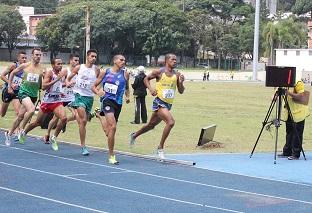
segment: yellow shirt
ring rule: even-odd
[[[310,114],[308,105],[305,105],[300,103],[296,103],[291,96],[287,96],[287,100],[289,105],[290,110],[292,114],[294,122],[299,122],[305,120],[305,118],[309,116]],[[294,93],[295,91],[298,95],[299,94],[304,92],[304,86],[303,82],[299,81],[293,90]],[[285,120],[289,119],[288,118],[288,113],[286,109],[284,110]]]
[[[175,73],[170,77],[169,77],[163,72],[160,79],[156,84],[157,97],[163,101],[169,104],[172,104],[174,99],[176,89],[177,81],[177,77]]]

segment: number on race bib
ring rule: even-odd
[[[163,98],[169,99],[173,99],[174,97],[174,90],[172,89],[164,89],[163,92]]]
[[[27,79],[25,79],[29,82],[35,83],[39,82],[39,74],[29,73],[28,72]]]
[[[77,86],[84,89],[88,89],[91,88],[91,86],[90,88],[91,84],[89,80],[85,80],[81,79],[77,82]]]
[[[117,92],[118,88],[118,86],[113,84],[107,83],[105,83],[104,87],[104,91],[108,93],[114,94],[114,96]]]
[[[13,82],[12,80],[13,84],[14,84],[18,86],[20,86],[22,82],[22,78],[15,76],[13,78]]]

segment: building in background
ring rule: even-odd
[[[312,20],[308,21],[308,48],[311,49],[312,49],[312,21],[310,21]]]

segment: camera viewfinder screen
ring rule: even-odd
[[[266,86],[269,87],[294,87],[295,83],[296,75],[296,67],[290,67],[272,66],[266,66]]]

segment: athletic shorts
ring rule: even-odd
[[[152,111],[157,111],[160,107],[165,108],[167,108],[170,112],[172,105],[172,104],[167,103],[163,101],[157,97],[156,97],[153,102],[152,109]]]
[[[118,104],[113,100],[109,99],[103,99],[101,103],[101,110],[100,115],[103,116],[108,113],[114,113],[114,116],[117,123],[122,107],[122,105]]]
[[[93,97],[85,96],[81,96],[80,94],[76,93],[75,94],[75,100],[69,104],[69,106],[77,109],[77,108],[81,107],[85,108],[85,109],[87,113],[91,113],[92,108],[94,99]]]
[[[29,97],[31,100],[33,104],[35,104],[37,100],[37,97],[31,97],[27,94],[23,92],[19,91],[18,96],[20,103],[22,103],[22,100],[25,98]]]
[[[63,106],[65,107],[69,105],[71,102],[72,101],[65,101],[67,102],[63,102]]]
[[[14,90],[14,94],[12,94],[8,93],[8,87],[5,87],[2,92],[2,102],[6,103],[10,103],[13,99],[18,99],[18,90]]]
[[[55,103],[41,103],[40,108],[43,113],[46,113],[53,112],[55,108],[60,107],[58,106],[63,106],[63,102],[57,102]]]

